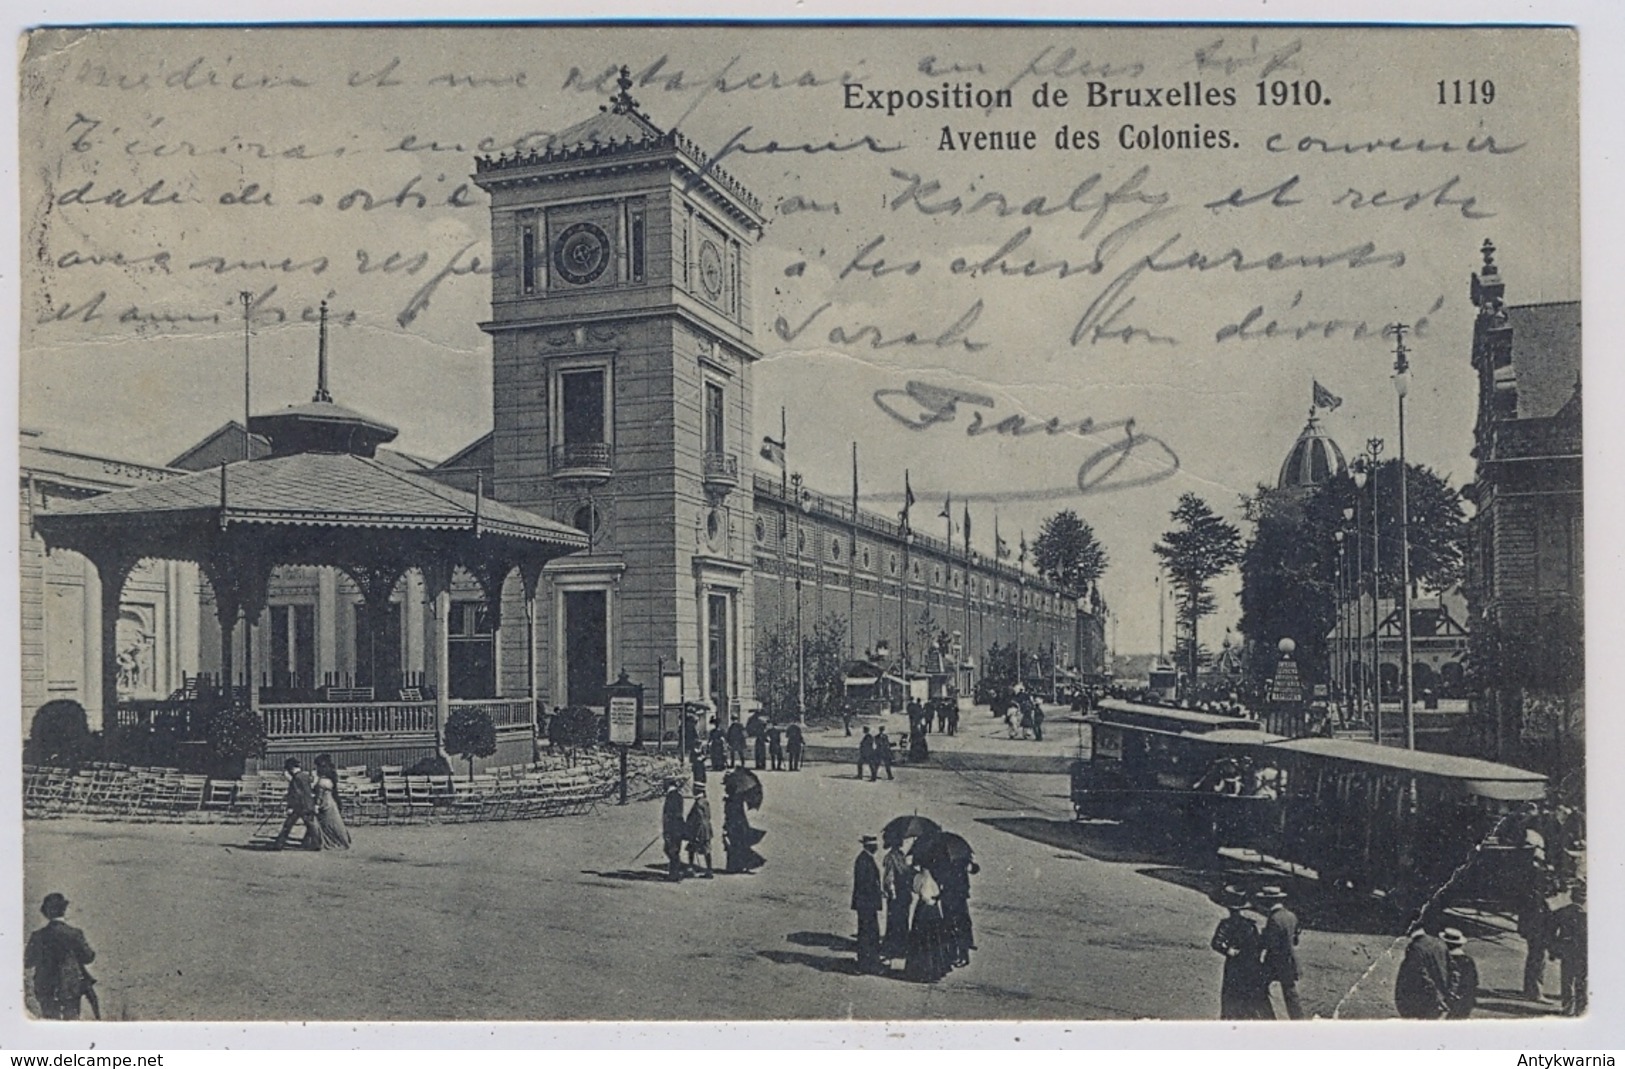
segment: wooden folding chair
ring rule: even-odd
[[[407,781],[403,775],[386,773],[381,780],[382,803],[386,820],[392,821],[409,819],[410,809]]]
[[[433,798],[429,776],[405,776],[408,792],[408,814],[412,819],[427,818],[433,814]]]

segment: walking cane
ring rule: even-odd
[[[657,835],[630,860],[629,864],[636,863],[641,856],[658,841],[663,838],[663,833]]]

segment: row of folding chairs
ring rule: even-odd
[[[180,819],[204,811],[210,800],[210,782],[207,776],[181,773],[178,769],[99,765],[74,770],[51,767],[24,767],[24,815],[39,817],[74,815],[120,816],[142,819]]]
[[[391,768],[374,782],[363,765],[339,770],[337,792],[345,819],[360,823],[526,819],[582,813],[613,790],[615,781],[588,767],[539,770],[515,766],[472,777],[410,776]],[[262,819],[286,812],[287,778],[276,774],[247,773],[240,779],[214,779],[169,768],[94,766],[78,770],[48,767],[24,767],[24,812],[33,818],[82,814],[147,819]]]

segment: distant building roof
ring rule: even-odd
[[[1342,474],[1346,469],[1345,458],[1337,444],[1320,426],[1312,410],[1305,426],[1284,460],[1278,476],[1277,488],[1281,490],[1303,490],[1322,484],[1335,475]]]
[[[39,518],[45,525],[103,520],[147,514],[218,513],[221,525],[232,523],[420,529],[479,529],[525,539],[585,548],[586,536],[575,529],[520,508],[462,491],[379,459],[344,453],[304,453],[255,461],[240,461],[221,470],[210,470],[174,477],[146,486],[55,505]]]
[[[194,471],[217,467],[221,463],[244,459],[244,427],[239,421],[231,420],[219,427],[169,462],[168,467]],[[249,459],[258,459],[269,456],[271,451],[270,442],[263,435],[251,434],[249,445]]]

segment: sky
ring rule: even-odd
[[[779,406],[787,408],[790,465],[827,494],[849,495],[851,443],[858,443],[864,502],[895,514],[907,471],[918,528],[937,533],[942,498],[971,505],[976,549],[991,552],[994,517],[1010,543],[1065,507],[1094,526],[1111,559],[1103,584],[1120,653],[1158,648],[1154,544],[1187,490],[1239,524],[1241,496],[1273,478],[1305,421],[1315,380],[1342,400],[1321,422],[1350,457],[1372,436],[1398,449],[1388,322],[1413,324],[1407,454],[1462,485],[1472,477],[1471,274],[1490,238],[1514,304],[1580,298],[1576,40],[1565,30],[1009,27],[271,29],[51,31],[32,38],[22,61],[22,424],[69,448],[161,464],[242,411],[242,291],[251,292],[254,411],[306,401],[314,385],[316,330],[307,317],[323,298],[332,306],[331,383],[336,400],[401,427],[398,448],[438,460],[490,429],[488,203],[469,180],[475,155],[536,146],[607,101],[614,66],[630,67],[640,108],[660,127],[681,129],[761,199],[767,220],[754,257],[757,435],[777,434]],[[908,95],[947,88],[1010,92],[1008,108],[908,107]],[[1202,635],[1211,641],[1237,617],[1233,575]],[[1137,147],[1167,136],[1204,147]],[[994,132],[1033,147],[987,147]],[[1032,434],[996,429],[1018,415]]]

